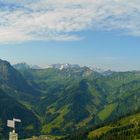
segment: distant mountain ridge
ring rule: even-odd
[[[36,65],[29,65],[25,62],[21,62],[23,63],[18,63],[13,65],[13,67],[17,69],[17,70],[21,70],[22,68],[22,70],[25,69],[42,69],[40,66]]]
[[[54,68],[62,70],[62,69],[73,68],[79,68],[81,67],[77,64],[70,64],[67,63],[63,64],[54,64],[47,66],[50,68]]]
[[[74,68],[78,68],[76,69],[83,67],[78,64],[74,64],[64,63],[62,64],[52,64],[46,67],[47,68],[52,68],[61,70],[65,69]],[[25,62],[21,62],[23,63],[18,63],[13,65],[14,68],[18,70],[31,69],[46,69],[44,68],[43,68],[37,65],[30,65]],[[96,67],[92,67],[84,66],[87,67],[92,70],[96,72],[100,73],[104,75],[109,75],[113,73],[115,71],[108,70],[104,70]]]

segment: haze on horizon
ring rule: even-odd
[[[36,0],[32,1],[22,0],[23,1],[15,0],[0,0],[0,58],[10,61],[12,64],[22,62],[26,62],[30,64],[35,64],[44,67],[50,64],[61,63],[66,63],[77,64],[96,67],[107,70],[109,69],[119,71],[136,70],[140,70],[140,54],[139,56],[140,48],[140,1],[138,0],[90,0],[58,0],[54,1],[50,0]]]

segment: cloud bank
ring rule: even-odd
[[[119,30],[128,35],[136,36],[140,36],[140,1],[138,0],[78,0],[54,0],[56,1],[50,0],[0,0],[0,42],[8,43],[9,42],[16,42],[36,40],[46,40],[67,41],[80,40],[85,36],[79,36],[75,33],[88,30],[100,30],[106,31]]]

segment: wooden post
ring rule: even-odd
[[[9,140],[18,140],[18,134],[14,132],[10,132],[9,135]]]

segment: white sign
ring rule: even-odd
[[[13,121],[17,122],[21,122],[21,120],[19,119],[13,118]]]
[[[7,122],[7,126],[13,128],[15,128],[15,121],[11,120],[8,120]]]

